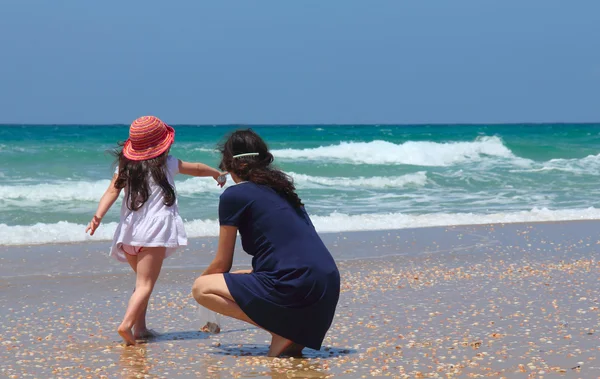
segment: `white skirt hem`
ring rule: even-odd
[[[161,215],[150,218],[138,218],[134,211],[134,213],[120,222],[116,229],[109,255],[110,256],[121,262],[127,262],[126,253],[121,249],[122,245],[138,246],[145,247],[166,247],[166,258],[173,254],[179,248],[187,245],[187,237],[181,217],[177,214],[171,214]]]

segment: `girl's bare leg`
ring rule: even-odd
[[[134,324],[133,331],[134,329],[134,337],[136,340],[140,339],[144,339],[150,337],[154,335],[147,327],[146,322],[146,317],[148,302],[141,313],[137,318]],[[137,275],[137,256],[132,255],[125,253],[128,262],[133,270]],[[133,291],[135,293],[135,287]]]
[[[117,330],[127,345],[135,345],[135,338],[132,332],[132,328],[138,319],[143,313],[159,275],[165,255],[166,248],[162,247],[145,247],[137,254],[136,277],[136,285],[135,290],[130,299],[129,304],[122,323]]]
[[[193,296],[199,304],[213,311],[251,324],[260,327],[244,313],[234,300],[225,282],[223,274],[214,274],[198,277],[194,283],[192,289]],[[268,356],[275,357],[280,355],[293,345],[292,341],[271,332],[269,332],[272,336],[272,340]]]
[[[147,328],[146,321],[146,317],[148,302],[146,302],[143,307],[142,311],[136,319],[134,325],[134,337],[137,339],[144,339],[152,336],[154,334]]]

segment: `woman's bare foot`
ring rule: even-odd
[[[136,344],[136,341],[131,329],[132,328],[127,328],[123,326],[119,326],[118,331],[119,335],[123,338],[124,341],[127,346]]]
[[[292,341],[273,333],[272,334],[272,341],[269,350],[267,357],[278,357],[294,343]]]
[[[142,329],[138,330],[136,327],[134,331],[134,336],[135,340],[146,340],[154,338],[160,335],[156,332],[150,329]]]
[[[305,348],[302,345],[292,342],[292,344],[287,348],[283,351],[281,355],[291,357],[298,357],[302,356],[302,350]]]

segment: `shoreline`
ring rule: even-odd
[[[556,221],[529,223],[513,223],[476,225],[462,225],[349,232],[319,233],[323,241],[337,262],[400,256],[413,256],[433,254],[445,254],[451,251],[462,251],[484,246],[492,243],[499,244],[498,240],[491,241],[471,231],[507,230],[510,234],[522,229],[535,228],[544,230],[551,229],[555,235],[579,235],[583,232],[600,229],[600,220],[577,220],[575,221]],[[128,272],[129,266],[108,256],[110,241],[71,242],[69,243],[15,246],[11,245],[0,245],[0,278],[14,278],[36,276],[74,276],[92,271],[97,275],[124,272]],[[176,270],[182,269],[201,270],[210,264],[218,246],[218,237],[198,237],[188,239],[188,245],[180,249],[164,263],[164,268]],[[252,260],[243,250],[238,235],[233,262],[235,267],[247,268]],[[437,241],[445,241],[446,248],[441,248]]]
[[[562,224],[600,222],[600,218],[596,219],[581,219],[559,220],[529,221],[502,222],[484,223],[441,225],[424,226],[401,228],[379,229],[341,231],[330,231],[318,232],[320,236],[338,235],[352,233],[378,233],[406,231],[412,231],[426,229],[453,228],[458,227],[502,227],[510,225],[549,224]],[[41,246],[62,246],[85,245],[90,244],[103,243],[110,247],[110,239],[94,240],[90,239],[85,241],[76,241],[56,242],[33,244],[0,244],[0,255],[3,248],[29,248]],[[218,235],[210,236],[188,237],[188,241],[191,242],[206,239],[218,238]]]

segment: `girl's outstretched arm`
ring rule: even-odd
[[[203,273],[202,275],[208,275],[212,274],[225,273],[231,270],[238,228],[234,226],[228,226],[224,225],[220,227],[220,231],[217,252],[215,257],[207,269]]]
[[[114,203],[118,198],[121,191],[120,189],[115,188],[115,182],[118,176],[119,175],[115,174],[112,179],[107,189],[100,200],[97,210],[95,214],[85,230],[85,232],[91,231],[89,235],[94,235],[95,231],[99,226],[102,219]]]
[[[225,177],[223,173],[205,164],[201,163],[197,163],[187,162],[179,160],[179,172],[186,175],[194,176],[209,177],[213,177],[217,181],[218,185],[222,187],[225,183]]]

